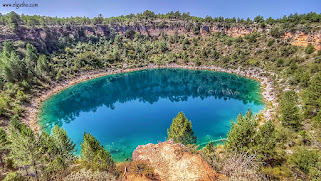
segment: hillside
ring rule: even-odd
[[[74,146],[64,130],[57,126],[55,134],[38,133],[35,114],[44,99],[66,87],[87,79],[113,73],[149,68],[168,67],[182,67],[196,69],[207,69],[224,71],[239,74],[262,81],[267,109],[255,117],[250,112],[244,116],[240,115],[227,136],[227,144],[216,146],[210,144],[203,149],[197,150],[195,145],[186,145],[188,159],[202,159],[208,163],[203,167],[212,167],[210,172],[224,175],[228,178],[259,180],[319,180],[321,176],[320,158],[321,140],[321,28],[321,14],[313,13],[300,15],[296,14],[277,19],[258,17],[253,19],[219,18],[208,17],[202,18],[191,16],[187,13],[172,12],[157,15],[149,10],[135,15],[105,18],[100,15],[92,19],[77,17],[66,18],[20,15],[13,12],[0,16],[1,67],[0,92],[0,131],[1,177],[24,178],[34,180],[54,180],[84,178],[89,175],[95,178],[100,175],[102,179],[120,179],[123,172],[121,164],[114,163],[110,155],[93,136],[85,134],[81,157],[74,155]],[[128,167],[137,167],[136,160],[150,161],[141,163],[148,170],[137,175],[164,174],[156,163],[165,161],[160,157],[136,156],[142,147],[138,147]],[[223,164],[237,162],[247,166],[229,168]],[[155,154],[162,150],[156,145],[148,145],[143,148],[155,147]],[[180,179],[179,174],[171,180]],[[170,147],[176,144],[169,143]],[[172,165],[166,168],[171,169]]]

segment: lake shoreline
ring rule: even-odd
[[[26,116],[22,121],[34,130],[34,131],[38,132],[42,129],[38,123],[38,114],[40,113],[41,107],[43,102],[48,99],[52,96],[68,88],[81,82],[100,77],[108,75],[123,73],[131,72],[150,69],[173,68],[178,68],[194,70],[205,70],[221,72],[230,73],[245,77],[256,80],[260,82],[262,92],[261,93],[266,105],[266,108],[260,112],[266,120],[272,119],[275,114],[275,110],[278,105],[275,94],[273,91],[273,82],[267,77],[260,74],[268,73],[260,69],[241,70],[241,68],[235,69],[228,69],[215,66],[192,66],[186,65],[168,64],[170,65],[162,66],[151,65],[147,66],[138,68],[115,69],[111,69],[96,71],[85,72],[81,73],[75,77],[68,80],[64,80],[57,83],[54,83],[50,89],[41,91],[40,95],[36,96],[30,101],[30,105],[26,107]]]

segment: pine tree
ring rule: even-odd
[[[34,75],[34,71],[36,67],[38,58],[38,53],[35,47],[32,45],[28,43],[26,47],[26,54],[25,59],[24,59],[27,66],[28,74],[29,77],[32,77]]]
[[[7,110],[9,105],[9,101],[6,95],[2,92],[1,94],[0,92],[0,115],[4,115],[6,114],[6,110]]]
[[[299,108],[297,105],[297,100],[298,98],[295,92],[296,91],[287,91],[285,92],[284,92],[280,101],[280,107],[281,115],[280,120],[283,125],[290,128],[295,130],[299,130],[300,126],[301,120],[299,112]]]
[[[15,119],[13,119],[10,123],[9,129],[10,133],[10,137],[9,141],[11,142],[10,149],[11,147],[10,157],[14,160],[14,164],[19,167],[25,168],[28,174],[28,169],[31,168],[35,175],[37,180],[39,180],[39,169],[42,165],[42,159],[43,155],[41,154],[41,150],[39,147],[39,140],[32,130],[30,128],[23,124],[19,121]]]
[[[16,12],[12,11],[9,13],[8,12],[7,18],[8,16],[8,21],[11,26],[11,28],[15,31],[17,31],[18,30],[21,23],[21,21],[20,17]]]
[[[253,151],[254,149],[259,159],[266,162],[271,159],[275,158],[276,153],[275,149],[276,143],[275,131],[275,127],[272,122],[271,120],[268,121],[260,127],[258,132],[255,136],[254,141]]]
[[[82,144],[81,142],[81,162],[84,167],[88,169],[97,170],[103,170],[111,172],[114,172],[115,168],[115,165],[113,160],[110,154],[105,150],[103,146],[101,146],[98,140],[93,136],[89,133],[84,133],[84,140]]]
[[[75,145],[68,136],[66,130],[56,125],[55,126],[52,131],[53,135],[53,138],[58,150],[58,154],[65,158],[65,159],[70,160],[74,157],[75,147]]]
[[[189,121],[183,112],[181,112],[174,118],[170,127],[167,131],[168,137],[168,139],[172,139],[177,143],[181,143],[185,145],[190,144],[196,144],[196,136],[194,136],[194,133],[192,129],[192,125],[191,121]]]
[[[305,115],[310,118],[317,116],[316,119],[318,119],[320,123],[321,117],[321,90],[321,73],[319,73],[313,77],[310,81],[308,88],[304,91],[303,96],[303,102],[304,106],[303,107],[305,111]]]
[[[237,118],[237,122],[232,121],[232,125],[230,130],[227,135],[228,139],[226,145],[228,149],[235,150],[241,152],[246,152],[254,143],[254,136],[256,132],[255,129],[257,125],[257,122],[253,116],[251,109],[250,108],[244,117],[243,117],[241,113]]]
[[[41,55],[37,61],[37,64],[36,69],[38,74],[41,75],[45,75],[48,71],[49,73],[49,66],[47,61],[47,57],[45,55]]]
[[[5,165],[5,159],[9,153],[10,150],[9,149],[10,142],[9,142],[7,134],[3,128],[0,128],[0,163],[3,169],[4,169]]]
[[[9,58],[12,51],[14,51],[14,49],[15,49],[13,45],[10,41],[7,40],[3,42],[3,55],[7,57],[8,58]]]
[[[9,49],[11,48],[7,45],[9,47],[5,48],[10,50],[8,50],[4,50],[2,55],[1,58],[1,67],[4,80],[8,82],[16,82],[24,80],[26,77],[25,65],[23,63],[19,58],[15,51]],[[10,51],[12,51],[9,53],[8,51]]]
[[[43,155],[44,167],[41,167],[43,175],[47,179],[55,179],[51,177],[56,176],[60,181],[65,174],[68,167],[73,163],[75,149],[75,145],[67,135],[66,131],[62,128],[61,128],[56,125],[55,126],[52,131],[52,136],[45,132],[42,132],[39,138],[39,148],[42,155]]]

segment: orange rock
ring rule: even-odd
[[[133,161],[137,161],[141,160],[148,163],[155,169],[154,172],[159,175],[161,180],[217,180],[222,176],[216,173],[208,163],[202,159],[199,155],[183,151],[187,149],[184,145],[178,143],[174,143],[172,139],[161,143],[155,144],[150,144],[138,146],[134,151],[132,157]]]
[[[128,175],[126,180],[129,181],[150,181],[150,179],[149,179],[144,176],[139,176],[132,174],[133,175]]]
[[[297,33],[285,32],[284,37],[284,39],[292,39],[292,40],[291,44],[295,46],[302,46],[306,47],[310,44],[312,44],[315,48],[317,50],[321,50],[321,33],[308,34],[302,33],[304,32]]]

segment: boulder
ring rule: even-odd
[[[141,145],[136,148],[133,153],[132,156],[133,161],[137,161],[141,160],[146,162],[153,167],[156,174],[158,174],[160,179],[163,180],[219,180],[220,175],[216,173],[208,163],[202,159],[199,155],[190,153],[186,151],[187,147],[180,143],[176,143],[172,140],[168,140],[157,144],[153,144]]]

